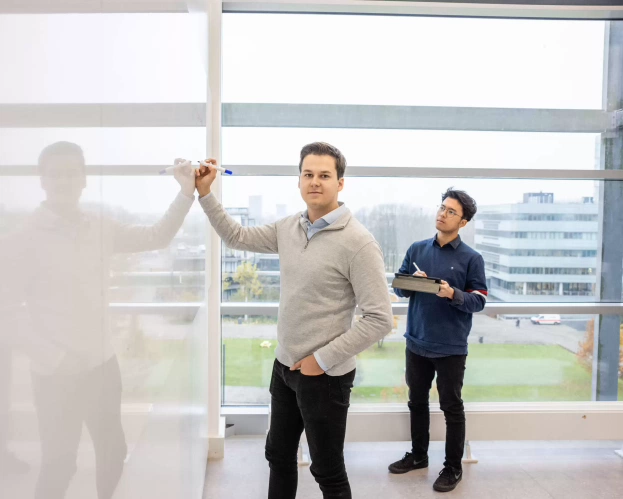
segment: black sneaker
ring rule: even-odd
[[[413,470],[420,469],[428,467],[428,457],[416,462],[414,456],[411,452],[407,452],[404,457],[400,460],[393,463],[389,465],[388,469],[391,473],[396,474],[402,474]]]
[[[439,474],[439,476],[435,482],[433,486],[433,490],[440,492],[448,492],[454,490],[462,478],[462,470],[455,470],[449,467],[445,467]]]

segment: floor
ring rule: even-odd
[[[464,478],[455,490],[443,497],[473,499],[623,499],[623,459],[613,452],[621,447],[621,442],[608,441],[592,442],[516,442],[472,442],[472,451],[479,463],[464,465]],[[429,469],[411,471],[404,475],[392,475],[387,472],[387,464],[401,458],[409,447],[408,443],[392,442],[388,443],[346,443],[345,456],[354,499],[432,498],[441,496],[432,490],[432,485],[442,467],[444,456],[443,442],[431,442]],[[266,498],[268,483],[268,468],[263,456],[264,439],[260,437],[234,437],[226,439],[226,459],[208,462],[204,499],[242,498],[247,499]],[[301,467],[297,499],[322,498],[321,494],[307,467]]]

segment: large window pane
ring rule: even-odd
[[[464,189],[475,197],[479,206],[478,214],[462,233],[463,240],[483,254],[491,301],[522,302],[585,302],[598,300],[595,289],[598,273],[599,183],[592,181],[553,181],[473,179],[360,178],[347,177],[341,198],[376,237],[383,249],[388,282],[399,268],[407,248],[413,242],[434,235],[434,209],[448,185]],[[537,314],[528,312],[510,316],[476,314],[470,340],[469,369],[464,392],[466,401],[540,401],[591,400],[594,316],[562,315],[559,326],[540,321]],[[267,390],[277,337],[277,317],[223,316],[225,404],[267,404]],[[223,179],[223,201],[230,213],[244,225],[264,224],[304,209],[295,177],[239,177]],[[359,356],[354,402],[405,402],[404,360],[406,316],[395,316],[393,332],[381,344],[373,346]],[[279,256],[234,251],[223,247],[223,302],[277,302],[279,297]],[[392,292],[391,301],[400,301]]]
[[[184,14],[77,14],[73,15],[0,15],[0,67],[8,69],[0,80],[0,103],[23,103],[204,102],[206,94],[206,72],[201,62],[203,53],[201,31],[192,15]]]
[[[441,199],[441,194],[450,186],[465,190],[475,198],[479,207],[476,217],[462,232],[463,240],[482,254],[485,260],[490,300],[510,302],[573,302],[600,301],[595,290],[598,273],[598,249],[600,225],[598,205],[598,182],[590,181],[384,178],[347,178],[341,198],[356,216],[374,235],[383,249],[388,279],[398,270],[410,243],[432,237],[435,233],[435,210]],[[244,224],[250,225],[267,223],[304,209],[295,177],[239,177],[224,180],[224,205]],[[278,258],[274,255],[263,255],[224,249],[223,270],[225,282],[223,299],[227,301],[278,301]],[[247,296],[240,295],[241,288],[250,290],[236,281],[236,272],[241,272],[244,262],[250,263],[262,290]],[[256,278],[245,274],[245,279]]]
[[[535,402],[558,401],[590,401],[592,397],[593,348],[595,323],[595,316],[562,315],[559,325],[538,324],[538,313],[527,316],[503,316],[476,314],[469,340],[469,350],[463,396],[465,402]],[[276,317],[248,316],[223,316],[224,403],[228,405],[266,405],[270,400],[268,389],[277,341]],[[405,340],[406,316],[395,316],[394,328],[383,342],[374,345],[358,356],[356,377],[351,403],[407,403],[408,390],[405,380]],[[434,383],[430,400],[438,402],[438,394]],[[623,392],[623,380],[619,380],[619,398]],[[620,379],[623,371],[623,358],[619,368]]]
[[[601,21],[511,20],[381,16],[282,14],[225,14],[223,30],[223,102],[321,103],[536,108],[600,109],[601,105],[605,23]]]
[[[222,319],[223,359],[222,371],[223,375],[223,405],[267,405],[270,401],[269,387],[277,344],[277,318],[268,316],[223,315]]]
[[[31,104],[17,108],[33,118],[0,130],[0,420],[0,497],[19,498],[54,495],[58,497],[135,497],[137,489],[154,498],[199,497],[203,488],[207,450],[206,385],[207,326],[205,302],[205,216],[191,198],[179,198],[168,217],[164,216],[181,189],[172,175],[158,176],[158,171],[180,157],[197,160],[205,155],[206,128],[123,128],[123,116],[135,120],[125,103],[206,103],[206,17],[176,14],[51,14],[47,15],[0,15],[0,104]],[[119,128],[97,128],[98,121],[89,120],[90,128],[26,128],[47,116],[80,123],[102,104],[113,104]],[[68,142],[46,165],[45,175],[32,170],[44,148],[59,141]],[[25,473],[12,472],[7,450],[24,463]],[[160,109],[148,105],[137,107],[148,117]],[[78,145],[83,150],[88,175],[85,180]],[[54,9],[56,2],[38,2],[39,7]],[[107,119],[108,106],[103,106],[102,123]]]
[[[553,169],[599,169],[600,136],[595,134],[533,133],[419,130],[310,129],[300,128],[246,128],[228,127],[223,129],[223,162],[230,165],[293,165],[293,174],[297,174],[297,160],[302,145],[320,140],[338,146],[347,159],[350,166],[378,166],[450,168]]]
[[[205,373],[206,331],[205,308],[200,306],[205,294],[205,216],[196,203],[191,213],[163,224],[164,231],[139,228],[157,225],[180,189],[173,177],[88,177],[78,210],[54,211],[40,205],[46,198],[39,176],[25,177],[0,176],[0,310],[0,438],[3,449],[9,449],[30,466],[28,481],[11,474],[0,475],[0,487],[10,498],[32,497],[39,472],[52,477],[55,484],[64,474],[62,460],[50,460],[50,453],[75,452],[76,475],[69,488],[71,497],[91,497],[95,490],[95,450],[104,462],[97,475],[114,487],[118,479],[109,469],[122,469],[127,456],[134,464],[147,463],[160,470],[162,497],[178,497],[181,490],[204,485],[188,479],[187,471],[206,460],[197,457],[198,448],[191,446],[205,430]],[[117,490],[125,496],[145,484],[143,475],[127,464]],[[57,171],[59,179],[69,180],[70,165]],[[75,434],[75,448],[65,449]],[[111,454],[102,453],[104,444]]]

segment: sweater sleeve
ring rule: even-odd
[[[466,288],[463,290],[454,287],[454,296],[451,305],[466,313],[476,313],[483,310],[487,300],[488,292],[486,282],[484,260],[481,255],[477,255],[469,263],[466,282]]]
[[[256,227],[244,227],[231,217],[212,193],[211,193],[199,199],[201,206],[208,217],[211,224],[217,233],[228,247],[234,249],[250,251],[258,253],[278,253],[278,248],[277,225],[274,223]]]

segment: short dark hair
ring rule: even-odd
[[[451,187],[446,190],[446,192],[442,194],[442,202],[449,198],[454,199],[460,203],[463,210],[463,214],[462,218],[470,222],[475,215],[477,211],[477,204],[475,200],[464,191],[460,190],[456,190]]]
[[[304,159],[309,155],[316,155],[320,156],[325,155],[332,156],[335,160],[338,180],[345,176],[346,160],[343,154],[336,147],[324,142],[315,142],[305,145],[302,149],[300,154],[299,171],[301,173]]]
[[[40,171],[43,172],[46,161],[56,156],[70,156],[79,158],[84,165],[84,154],[82,148],[78,145],[74,143],[63,141],[59,141],[44,148],[41,152],[38,159],[38,163]]]

